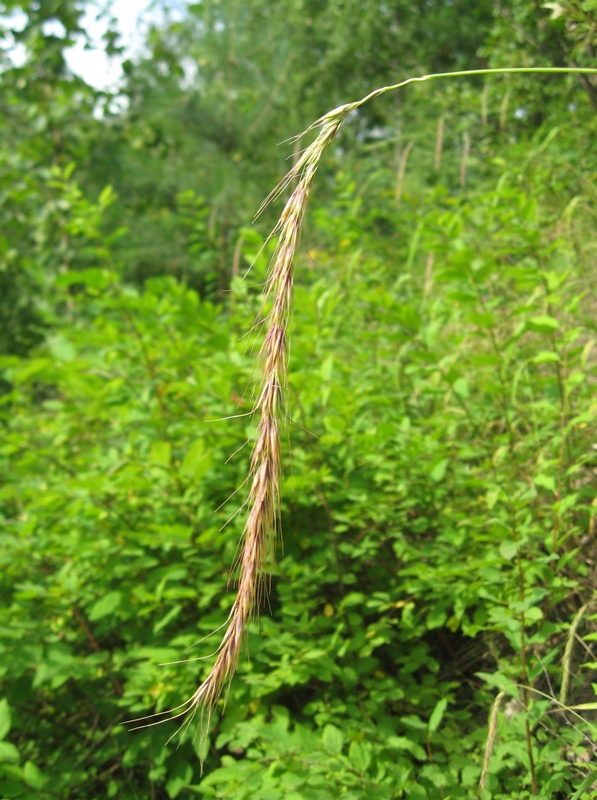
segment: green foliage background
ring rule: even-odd
[[[254,429],[250,413],[259,331],[252,331],[272,243],[259,253],[270,217],[249,228],[250,216],[288,165],[276,144],[336,104],[413,73],[485,65],[591,65],[596,28],[592,3],[486,5],[387,3],[199,3],[148,31],[147,55],[126,64],[124,111],[68,73],[63,51],[82,26],[82,2],[2,3],[5,36],[24,42],[28,58],[18,69],[3,55],[0,172],[0,274],[2,311],[0,425],[0,798],[234,798],[305,800],[385,798],[591,798],[595,741],[595,534],[597,457],[594,83],[575,78],[519,77],[418,86],[374,103],[350,123],[321,169],[299,259],[291,349],[290,400],[282,509],[284,545],[271,569],[271,594],[247,640],[247,652],[206,744],[201,775],[198,737],[172,741],[175,722],[130,732],[123,721],[179,706],[206,675],[235,591],[230,575],[243,525],[243,492]],[[62,39],[43,25],[58,18],[65,28]],[[496,733],[487,746],[490,714]],[[105,46],[118,50],[111,30]]]

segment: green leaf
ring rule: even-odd
[[[392,749],[396,749],[400,751],[405,751],[409,752],[417,759],[421,761],[427,761],[427,755],[421,745],[405,737],[390,736],[386,741],[386,746]]]
[[[370,747],[365,743],[354,741],[349,746],[348,756],[351,763],[355,769],[362,773],[366,771],[371,763],[371,756]]]
[[[539,606],[531,606],[525,613],[525,619],[527,623],[537,622],[543,618],[543,612]]]
[[[510,679],[498,672],[492,673],[479,672],[474,673],[483,680],[487,685],[498,689],[507,693],[516,696],[517,689]]]
[[[72,344],[67,340],[65,336],[61,334],[49,337],[47,340],[48,348],[57,361],[67,362],[72,360],[76,357],[76,352]]]
[[[486,501],[487,505],[490,510],[494,507],[499,497],[501,489],[497,488],[487,490]]]
[[[430,477],[433,482],[438,483],[442,481],[445,476],[447,468],[449,461],[448,459],[443,459],[436,464],[433,468],[430,473]]]
[[[575,793],[571,796],[570,800],[579,800],[586,791],[593,786],[593,785],[597,780],[597,770],[593,770],[589,775],[587,775],[580,785]]]
[[[527,329],[533,332],[544,334],[551,334],[558,330],[560,326],[558,320],[550,316],[544,315],[533,317],[526,321],[526,325]]]
[[[346,421],[341,417],[337,415],[326,415],[323,420],[325,428],[329,433],[334,434],[342,434],[346,429]]]
[[[554,503],[554,507],[562,517],[569,509],[574,507],[579,499],[581,493],[572,493],[564,497],[558,502]]]
[[[17,748],[13,744],[8,742],[0,741],[0,763],[12,763],[16,764],[19,760],[19,752]]]
[[[488,329],[494,327],[496,323],[496,319],[494,314],[490,312],[472,312],[467,315],[467,320],[479,327]]]
[[[431,610],[426,619],[427,627],[430,630],[436,629],[442,627],[445,623],[447,619],[447,615],[446,610],[440,607],[436,607]]]
[[[10,768],[10,777],[5,777],[0,774],[0,786],[1,800],[12,800],[12,798],[22,798],[24,795],[24,800],[33,800],[30,795],[26,795],[22,780],[22,770],[15,766]]]
[[[155,464],[163,466],[169,466],[171,457],[171,444],[167,441],[159,441],[153,443],[151,447],[150,460]]]
[[[114,202],[116,198],[116,195],[111,185],[106,185],[100,194],[98,200],[98,204],[101,206],[106,207]]]
[[[47,779],[33,762],[27,761],[23,768],[23,776],[27,784],[34,789],[42,789],[46,783]]]
[[[518,552],[519,548],[518,542],[514,541],[505,541],[500,544],[499,550],[501,557],[507,560],[510,561],[515,557]]]
[[[119,591],[113,591],[107,593],[104,597],[100,598],[92,607],[89,613],[89,621],[95,621],[104,618],[114,612],[121,604],[123,599],[123,594]]]
[[[470,388],[468,383],[465,379],[459,378],[454,382],[453,387],[454,392],[461,398],[465,400],[470,397]]]
[[[320,368],[320,372],[322,380],[326,382],[330,382],[333,372],[334,360],[333,356],[328,356],[323,362]]]
[[[447,698],[443,698],[438,701],[430,717],[429,722],[429,729],[430,733],[437,731],[442,720],[443,716],[448,704]]]
[[[408,304],[397,306],[396,315],[402,324],[411,331],[416,332],[421,328],[422,322],[421,316],[419,310],[415,307]]]
[[[535,485],[548,490],[555,494],[556,490],[556,484],[554,478],[546,475],[540,474],[535,477],[534,480]]]
[[[585,374],[577,370],[575,370],[568,375],[566,379],[566,385],[569,390],[573,390],[573,389],[581,384],[587,380]]]
[[[32,379],[30,378],[36,378],[50,367],[52,366],[51,360],[47,358],[33,358],[23,362],[15,369],[14,376],[15,381],[19,383],[26,383]]]
[[[329,724],[325,726],[323,733],[322,740],[324,748],[329,752],[334,754],[338,754],[342,751],[343,743],[343,736],[340,730],[336,726]]]
[[[4,697],[0,702],[0,740],[4,739],[10,730],[11,724],[11,719],[10,708],[7,700]]]
[[[188,477],[194,481],[198,481],[204,476],[211,466],[211,454],[206,452],[204,440],[199,439],[190,447],[183,460],[180,471],[183,476]]]
[[[537,364],[555,362],[560,362],[561,360],[559,355],[555,351],[543,350],[531,359],[531,362]]]
[[[90,268],[82,271],[72,270],[59,276],[54,280],[54,285],[58,287],[64,287],[78,284],[82,284],[95,289],[105,288],[110,283],[110,273],[108,270],[96,268]]]
[[[166,786],[167,793],[170,798],[176,798],[184,788],[191,783],[193,776],[193,770],[190,764],[179,759],[169,773],[169,779]]]
[[[178,604],[171,608],[165,616],[154,625],[153,629],[153,633],[157,634],[179,615],[182,610],[182,605]]]

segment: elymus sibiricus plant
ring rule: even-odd
[[[187,729],[198,710],[202,710],[202,737],[208,729],[212,711],[224,688],[236,669],[242,648],[245,631],[265,592],[264,580],[269,556],[273,554],[279,530],[279,498],[282,467],[281,454],[281,427],[283,423],[288,369],[288,324],[292,308],[294,259],[308,200],[322,155],[336,136],[346,116],[355,105],[350,103],[327,114],[308,129],[320,128],[319,134],[281,183],[264,202],[260,211],[297,179],[297,184],[285,205],[281,215],[269,238],[278,237],[265,286],[262,319],[267,330],[259,353],[261,379],[252,413],[258,416],[257,435],[250,462],[246,521],[244,527],[239,561],[240,573],[237,594],[226,624],[226,631],[218,648],[216,660],[207,678],[187,701],[169,714],[168,719],[187,717],[182,727]]]
[[[265,580],[268,560],[273,554],[280,531],[279,509],[281,468],[281,429],[285,416],[286,392],[288,369],[288,325],[292,308],[294,261],[308,201],[322,156],[333,142],[349,114],[374,98],[410,84],[439,78],[514,73],[569,73],[597,74],[597,69],[553,68],[514,68],[510,69],[491,69],[434,74],[410,78],[400,83],[377,89],[358,101],[341,106],[324,115],[299,136],[318,130],[315,140],[306,148],[293,168],[265,200],[258,213],[297,181],[269,238],[278,237],[265,286],[263,311],[260,321],[266,329],[259,355],[260,375],[252,412],[257,418],[257,436],[250,462],[246,520],[242,536],[237,594],[225,625],[226,630],[215,654],[216,660],[206,679],[188,700],[173,710],[155,715],[166,717],[150,726],[171,719],[185,718],[180,730],[187,730],[199,710],[201,714],[200,728],[202,740],[206,736],[213,711],[222,692],[233,676],[239,661],[245,632],[265,593]]]

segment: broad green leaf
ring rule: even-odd
[[[499,355],[489,353],[487,354],[478,354],[472,355],[470,359],[472,364],[478,366],[498,366],[502,363]]]
[[[204,441],[199,439],[188,450],[183,460],[180,470],[181,474],[195,481],[199,481],[206,473],[210,468],[212,459],[210,452],[206,450]]]
[[[50,359],[44,358],[34,358],[27,361],[23,361],[14,371],[14,375],[16,382],[25,383],[33,378],[38,377],[52,365]]]
[[[494,314],[490,312],[472,312],[467,315],[467,320],[479,327],[488,329],[494,327],[496,323],[496,318]]]
[[[464,378],[459,378],[454,382],[453,387],[454,392],[461,398],[464,400],[468,399],[470,395],[470,389],[469,384]]]
[[[536,486],[547,489],[553,493],[557,492],[556,491],[556,484],[554,478],[550,476],[540,474],[534,477],[534,482]]]
[[[448,459],[443,459],[436,464],[433,468],[430,473],[430,477],[433,482],[438,483],[442,481],[446,473],[447,467],[449,463]]]
[[[102,619],[111,614],[121,605],[123,598],[121,591],[111,591],[106,594],[93,605],[89,613],[89,620],[94,621]]]
[[[371,763],[371,754],[370,747],[365,743],[354,741],[349,746],[348,756],[351,763],[355,769],[362,773],[366,771]]]
[[[442,627],[445,623],[447,619],[447,615],[446,610],[442,608],[436,607],[431,610],[428,615],[426,621],[427,627],[429,630],[433,630]]]
[[[92,268],[81,271],[73,270],[59,276],[54,280],[54,285],[58,287],[69,286],[77,284],[83,284],[89,287],[97,289],[106,287],[110,281],[110,271],[103,269]]]
[[[492,489],[488,490],[486,497],[486,502],[489,510],[491,510],[496,504],[500,494],[500,488],[495,488],[497,489]]]
[[[399,306],[396,310],[396,314],[400,321],[405,327],[414,332],[418,332],[421,327],[422,322],[420,313],[417,308],[408,304]]]
[[[568,510],[574,507],[579,499],[579,493],[574,493],[564,496],[562,500],[554,504],[554,508],[557,509],[558,513],[563,516]]]
[[[346,429],[346,421],[342,418],[336,415],[326,415],[323,420],[326,429],[329,433],[334,434],[339,434],[343,433]]]
[[[519,549],[519,544],[515,541],[505,541],[500,544],[499,550],[501,557],[507,560],[511,561],[516,555]]]
[[[23,776],[27,784],[34,789],[42,789],[47,782],[46,778],[38,767],[32,761],[27,761],[23,768]]]
[[[98,204],[105,207],[113,203],[116,198],[112,185],[106,185],[100,194],[98,200]]]
[[[343,736],[339,728],[331,724],[325,726],[323,733],[322,741],[324,747],[329,753],[338,754],[342,751],[343,745]]]
[[[15,764],[19,762],[19,752],[17,748],[12,744],[4,741],[0,741],[0,763],[13,763]]]
[[[321,377],[323,381],[328,382],[330,381],[332,376],[334,364],[334,356],[328,356],[323,362],[320,369]]]
[[[585,373],[575,370],[569,374],[566,379],[566,385],[569,390],[572,390],[587,380]]]
[[[539,606],[531,606],[525,613],[525,621],[528,623],[538,622],[540,620],[544,617],[542,610]]]
[[[173,769],[169,770],[169,778],[166,787],[169,798],[177,798],[183,789],[191,783],[193,776],[193,770],[191,765],[181,760],[177,760]]]
[[[390,736],[386,741],[386,746],[392,749],[409,752],[417,759],[420,761],[427,761],[427,755],[421,745],[414,741],[406,737]]]
[[[72,344],[67,340],[65,336],[61,334],[58,334],[54,336],[48,337],[47,341],[48,347],[53,356],[59,361],[66,362],[73,360],[75,358],[76,352]]]
[[[38,800],[27,794],[23,785],[22,772],[21,768],[16,766],[6,766],[0,770],[4,775],[0,774],[0,789],[2,800],[12,800],[12,798],[24,798],[24,800]]]
[[[547,350],[543,350],[531,359],[532,363],[539,364],[544,363],[557,362],[561,362],[560,356],[554,351]]]
[[[560,326],[558,320],[550,316],[544,315],[533,317],[526,321],[527,329],[534,332],[544,334],[551,334],[558,330]]]
[[[150,458],[153,463],[163,466],[167,466],[170,464],[171,452],[171,444],[167,441],[160,441],[152,443]]]

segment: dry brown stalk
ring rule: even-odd
[[[493,704],[491,712],[488,735],[485,748],[484,759],[478,792],[479,794],[484,790],[489,770],[489,766],[495,740],[497,729],[497,717],[500,705],[505,694],[502,690],[497,696]]]
[[[512,89],[508,88],[503,97],[500,109],[500,118],[499,125],[500,131],[504,132],[505,128],[507,119],[507,114],[511,90]]]
[[[462,189],[464,189],[466,184],[466,176],[468,160],[470,153],[470,138],[467,132],[463,132],[463,152],[461,160],[460,171],[460,184]]]

